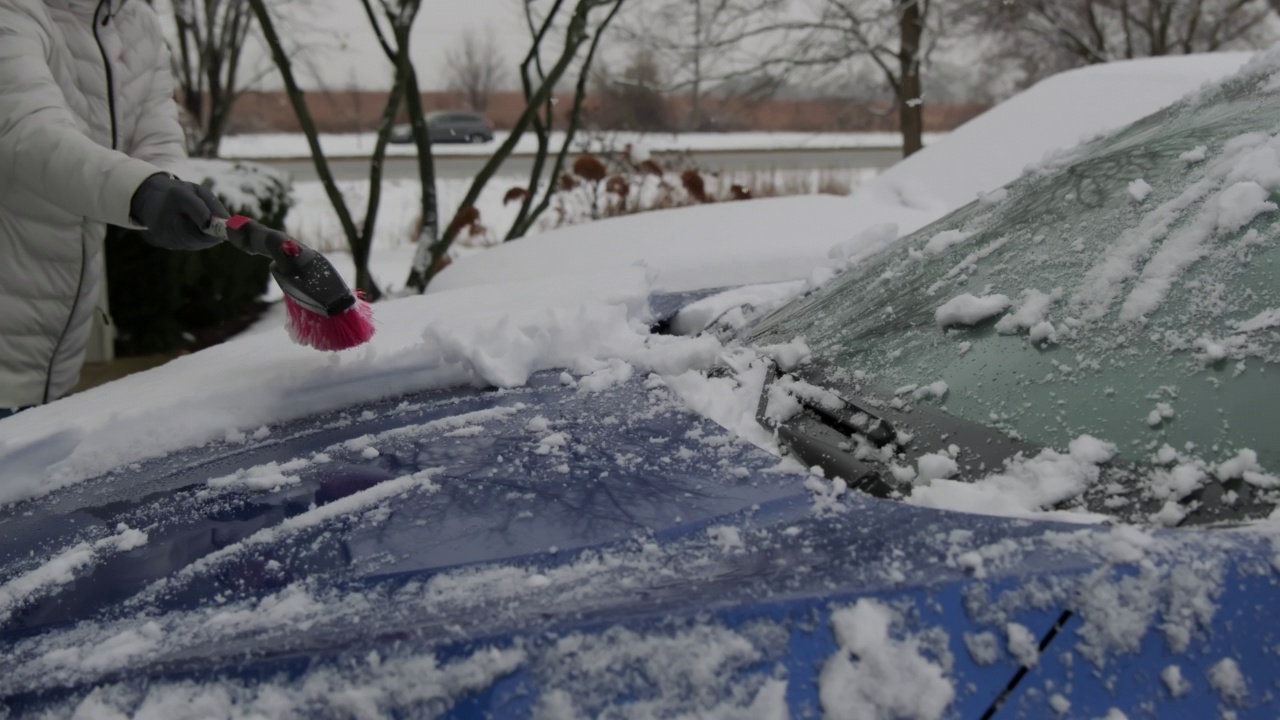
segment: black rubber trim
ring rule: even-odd
[[[1016,688],[1029,672],[1027,666],[1021,666],[1001,693],[993,702],[979,720],[989,720],[993,718]],[[1039,654],[1043,655],[1047,648],[1058,633],[1062,630],[1073,614],[1071,610],[1064,610],[1055,623],[1041,640],[1038,647]]]

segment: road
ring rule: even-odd
[[[705,172],[742,172],[780,170],[823,170],[838,171],[887,168],[902,158],[900,149],[880,147],[815,149],[699,151],[695,154],[654,152],[652,157],[666,168],[691,163]],[[487,160],[487,156],[471,155],[440,155],[435,158],[437,176],[446,179],[473,177]],[[329,163],[338,180],[355,180],[368,179],[369,160],[362,158],[332,158]],[[311,159],[277,159],[259,161],[291,173],[296,181],[313,181],[318,179]],[[417,159],[410,157],[388,157],[385,164],[384,179],[391,180],[417,178]],[[499,175],[526,175],[530,172],[533,158],[528,155],[513,155],[500,170]]]

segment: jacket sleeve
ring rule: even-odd
[[[141,113],[127,147],[127,151],[132,157],[149,162],[165,170],[179,175],[186,159],[185,134],[179,121],[178,106],[174,98],[174,85],[171,66],[170,53],[162,35],[158,20],[148,6],[140,6],[142,13],[141,24],[148,28],[143,36],[154,40],[156,48],[148,93],[142,100]]]
[[[25,189],[68,212],[102,222],[128,226],[131,197],[143,180],[161,170],[155,166],[99,145],[81,132],[48,65],[49,33],[33,13],[22,10],[22,3],[0,3],[0,205],[17,188]]]

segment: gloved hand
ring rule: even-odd
[[[204,232],[213,216],[228,217],[228,213],[212,192],[203,186],[182,181],[164,173],[158,173],[146,179],[135,192],[131,202],[131,217],[147,229],[143,234],[148,243],[165,249],[194,251],[206,249],[220,243],[220,239]]]

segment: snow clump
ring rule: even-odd
[[[955,698],[955,690],[942,665],[921,654],[921,642],[917,637],[893,638],[890,632],[892,626],[902,622],[901,616],[888,606],[873,600],[861,599],[853,606],[832,612],[831,621],[839,648],[826,662],[821,672],[819,694],[825,717],[835,720],[877,720],[881,718],[912,718],[916,720],[939,720]]]
[[[1129,183],[1127,189],[1127,193],[1130,200],[1136,203],[1142,202],[1152,191],[1152,186],[1140,177]]]
[[[1012,302],[1008,296],[1001,294],[987,295],[979,297],[966,293],[949,300],[935,310],[935,319],[938,325],[943,328],[955,325],[973,325],[1004,311]]]
[[[1038,644],[1035,637],[1027,627],[1015,622],[1010,622],[1006,628],[1008,643],[1008,651],[1023,667],[1032,668],[1038,663],[1039,657]]]

